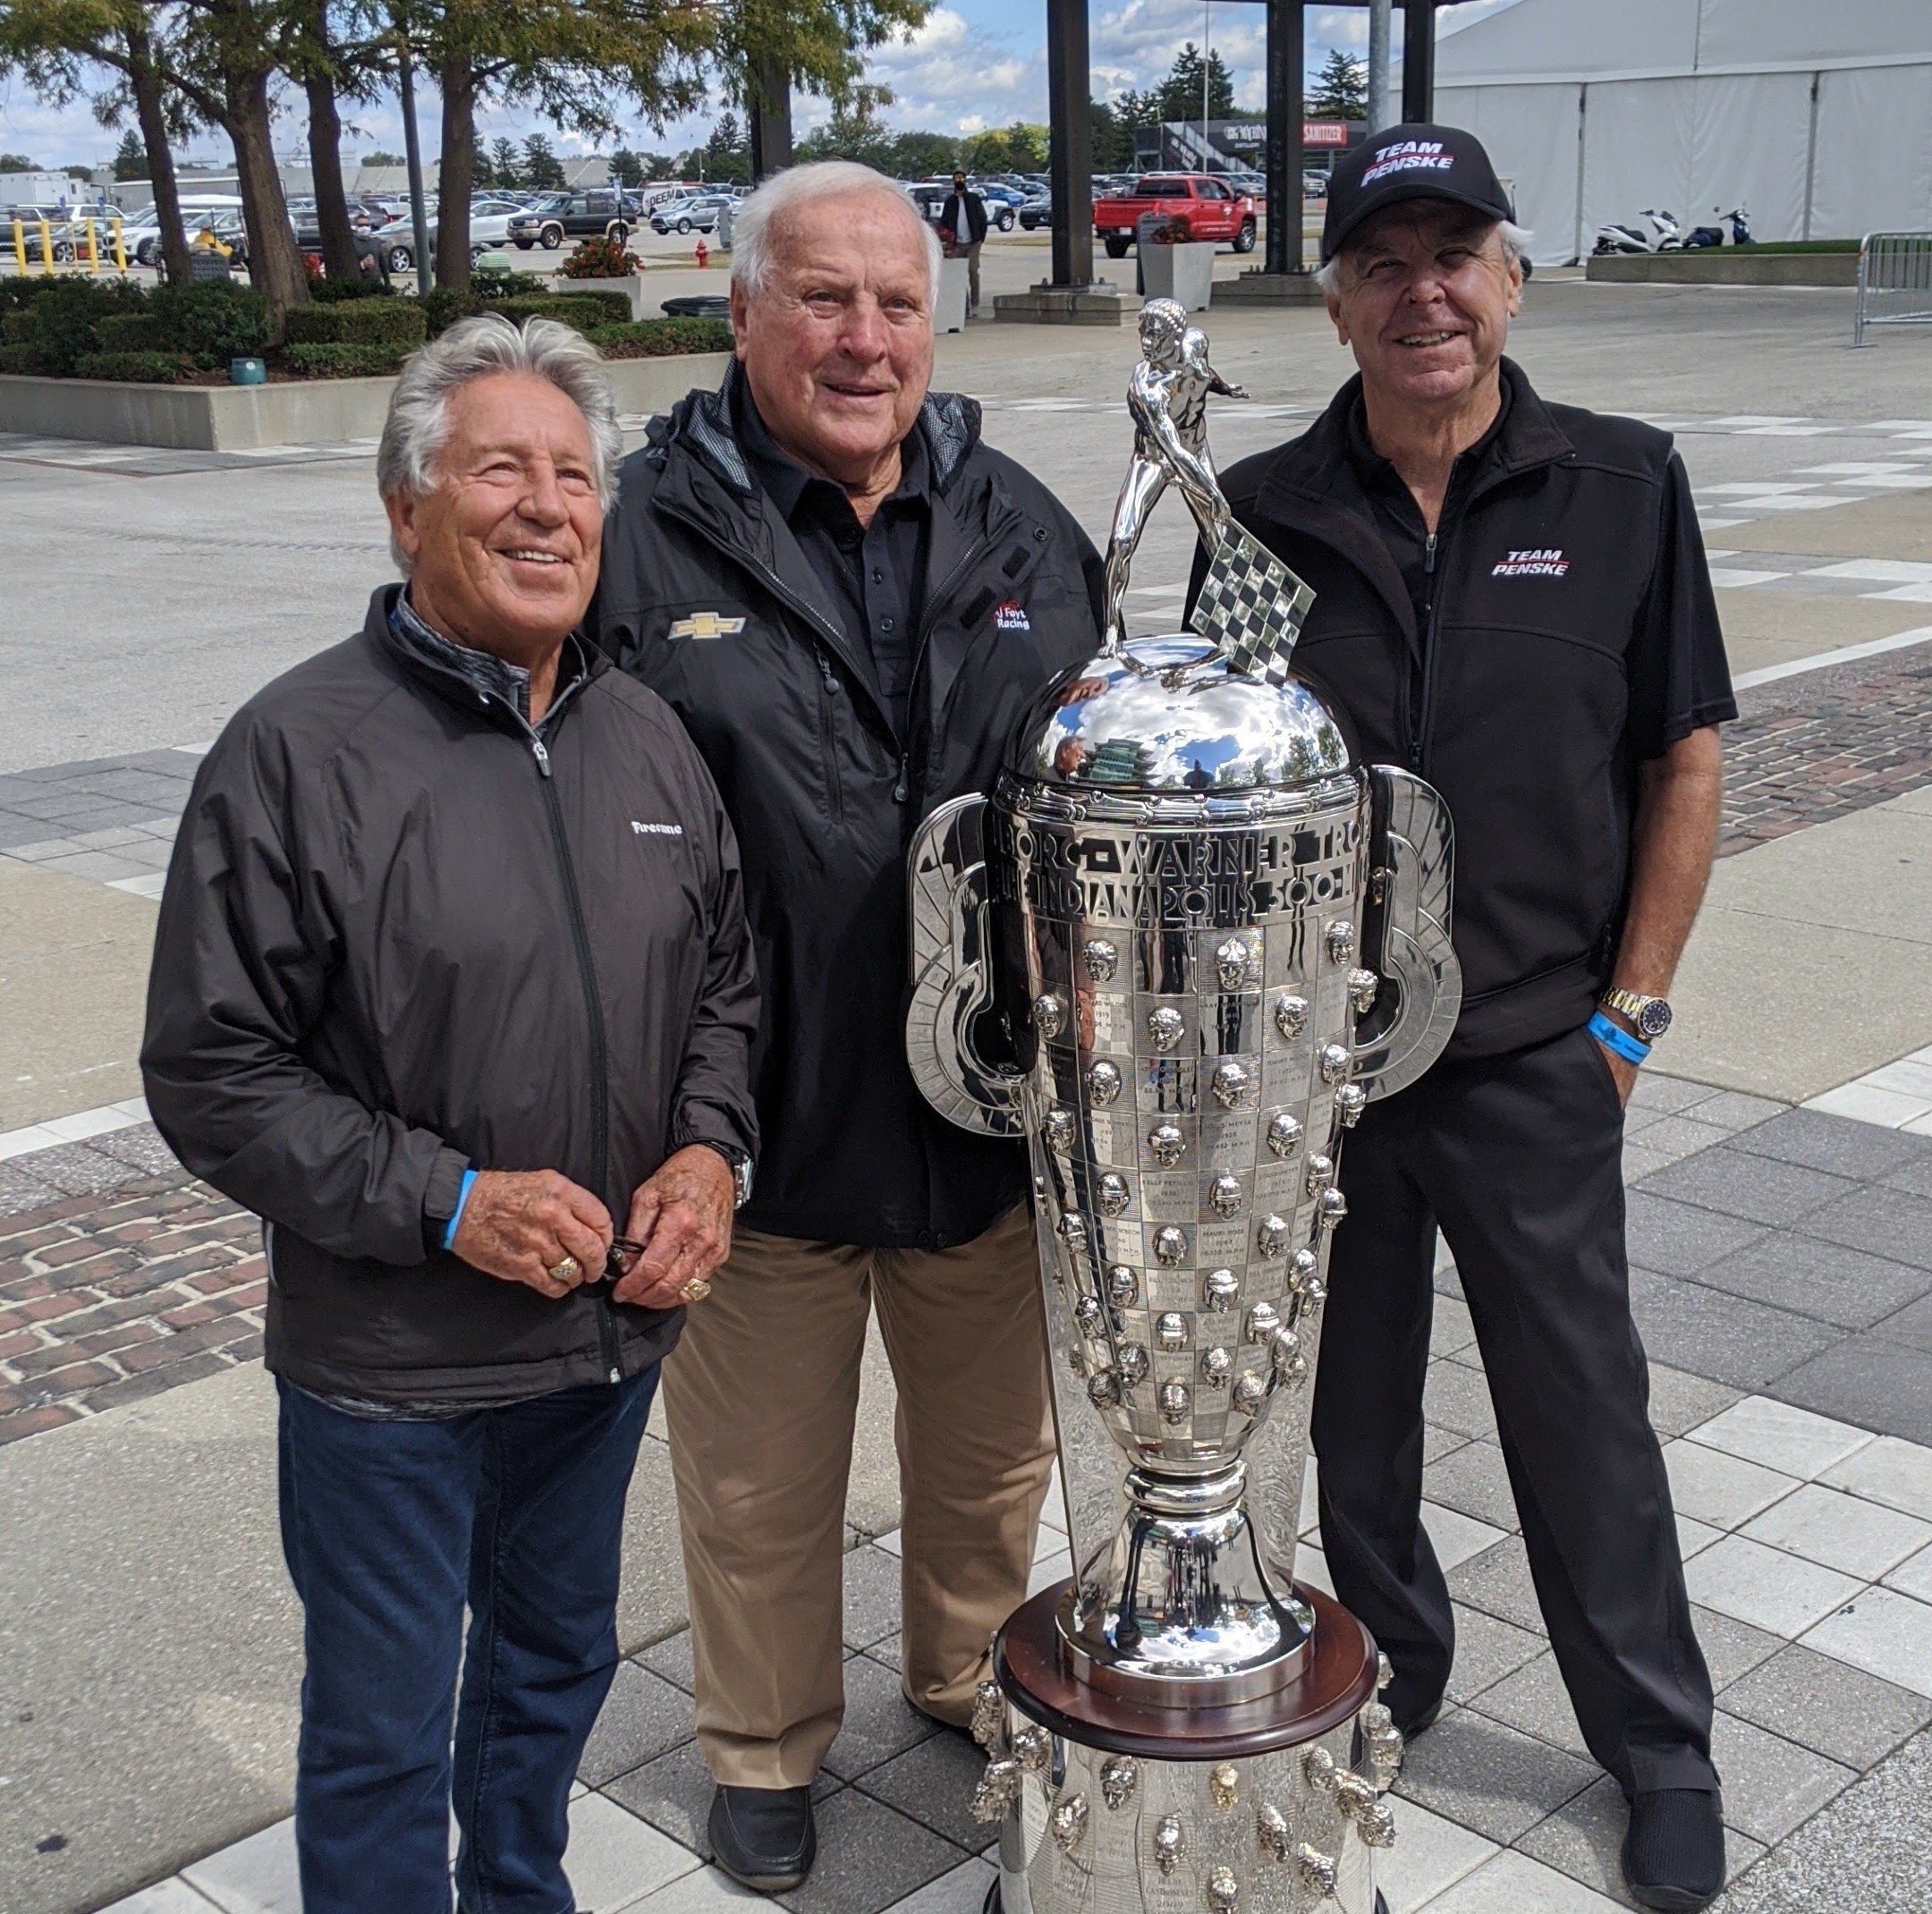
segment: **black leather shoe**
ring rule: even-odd
[[[1441,1715],[1444,1701],[1439,1696],[1436,1700],[1407,1719],[1396,1717],[1395,1724],[1406,1742],[1425,1732],[1436,1723]]]
[[[1631,1800],[1631,1819],[1622,1854],[1623,1874],[1631,1894],[1642,1906],[1669,1914],[1693,1914],[1714,1900],[1724,1884],[1724,1839],[1721,1816],[1721,1796],[1711,1791],[1669,1789],[1638,1793]]]
[[[816,1859],[817,1838],[809,1786],[769,1790],[719,1784],[709,1814],[708,1829],[716,1863],[743,1885],[769,1894],[789,1891],[803,1884]]]

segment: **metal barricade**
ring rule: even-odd
[[[1863,345],[1868,326],[1919,323],[1932,325],[1932,230],[1868,233],[1860,243],[1852,345]]]

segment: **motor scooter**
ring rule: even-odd
[[[1754,243],[1749,226],[1747,209],[1741,206],[1717,216],[1721,221],[1728,222],[1731,228],[1730,243],[1735,246],[1749,246]],[[1723,224],[1695,226],[1683,242],[1687,249],[1721,246],[1726,241]]]
[[[1668,210],[1645,208],[1641,216],[1649,222],[1654,232],[1648,234],[1632,224],[1608,223],[1599,227],[1592,251],[1597,254],[1639,254],[1682,249],[1684,243],[1680,224]]]

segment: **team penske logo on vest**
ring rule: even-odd
[[[1022,632],[1030,632],[1030,622],[1023,606],[1016,599],[1007,599],[997,606],[994,613],[993,622],[997,630]]]
[[[1562,578],[1567,574],[1570,562],[1561,548],[1511,550],[1493,567],[1492,576],[1497,578],[1522,578],[1527,577]]]
[[[747,622],[744,616],[729,617],[712,611],[699,611],[675,622],[668,628],[667,638],[704,639],[739,635],[744,629]]]
[[[1366,187],[1390,174],[1412,171],[1445,172],[1452,169],[1453,162],[1440,141],[1410,140],[1394,144],[1383,150],[1362,175],[1361,185]]]

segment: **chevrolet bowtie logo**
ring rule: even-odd
[[[701,611],[677,621],[669,627],[667,636],[672,639],[705,639],[741,634],[747,622],[743,616],[727,617],[712,611]]]

